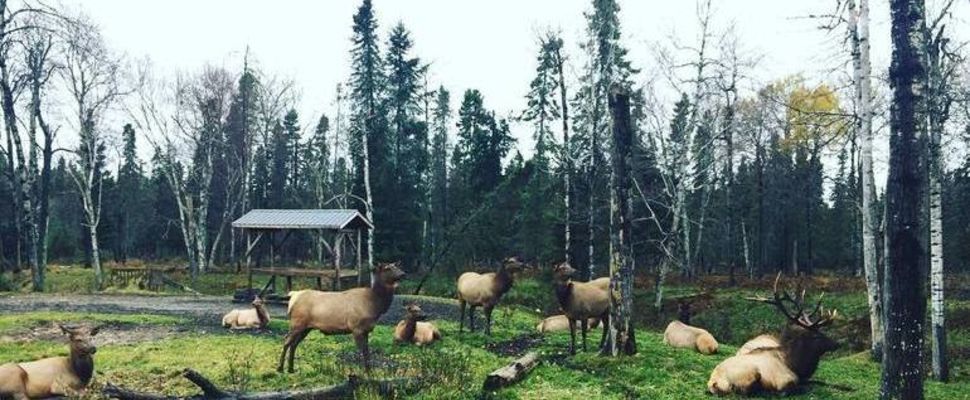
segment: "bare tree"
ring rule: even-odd
[[[650,147],[658,149],[657,156],[662,184],[661,193],[666,202],[663,206],[668,210],[671,221],[668,229],[661,229],[662,236],[657,245],[666,256],[658,268],[655,286],[655,306],[659,309],[662,305],[664,283],[670,270],[679,265],[687,277],[693,274],[693,251],[691,226],[696,222],[692,220],[688,204],[689,194],[695,190],[698,183],[694,178],[698,172],[709,170],[714,167],[714,163],[703,164],[698,162],[696,155],[713,147],[716,140],[714,136],[701,143],[696,142],[697,132],[701,128],[700,117],[708,107],[710,68],[714,62],[708,55],[711,35],[710,21],[713,14],[710,0],[702,0],[697,3],[697,15],[700,32],[697,45],[693,47],[674,44],[674,49],[690,54],[691,61],[684,62],[677,60],[677,56],[666,49],[657,47],[656,56],[663,69],[672,75],[666,78],[672,86],[680,92],[682,86],[689,86],[693,90],[684,136],[675,140],[663,133],[662,124],[652,130]],[[640,194],[651,215],[650,219],[660,226],[660,217],[648,200]],[[688,79],[674,76],[676,70],[690,70]]]
[[[139,87],[137,105],[129,111],[138,128],[142,131],[155,149],[158,168],[175,195],[186,254],[193,274],[207,271],[215,253],[210,250],[219,243],[208,243],[208,210],[211,197],[211,184],[215,158],[221,142],[221,134],[231,99],[233,84],[231,74],[221,68],[207,67],[200,73],[191,77],[179,76],[173,84],[153,78],[147,68],[143,71]]]
[[[563,134],[563,139],[561,152],[564,187],[563,191],[564,203],[564,258],[567,263],[571,261],[571,200],[572,160],[573,156],[569,130],[568,93],[564,73],[566,58],[562,51],[563,41],[559,36],[550,33],[547,37],[547,41],[554,41],[552,56],[559,91]]]
[[[37,261],[33,280],[34,290],[42,290],[47,262],[47,235],[49,219],[49,204],[51,181],[51,169],[54,150],[53,145],[56,129],[52,128],[44,117],[43,100],[52,77],[58,65],[51,60],[55,44],[52,29],[43,26],[44,21],[36,20],[38,29],[31,30],[25,42],[25,60],[27,79],[30,95],[28,134],[30,145],[30,169],[34,176],[39,176],[39,183],[34,179],[33,195],[35,199],[36,211],[31,213],[37,215],[35,227],[31,228],[31,240],[36,243],[35,248]],[[40,171],[37,170],[37,150],[41,150]],[[38,129],[42,135],[42,145],[38,143]]]
[[[92,258],[92,265],[95,271],[96,283],[99,289],[103,283],[97,230],[101,220],[102,174],[102,154],[108,132],[101,125],[105,112],[126,94],[122,86],[122,59],[108,49],[100,31],[85,15],[79,15],[64,25],[65,31],[64,67],[61,73],[74,105],[79,139],[76,155],[77,159],[71,170],[71,176],[79,190],[84,212],[85,225],[88,229]]]
[[[40,184],[45,190],[38,188],[39,169],[38,164],[37,122],[40,100],[49,79],[48,63],[52,42],[50,21],[57,15],[56,11],[46,6],[25,2],[14,8],[8,7],[6,0],[0,0],[0,106],[2,110],[7,141],[6,157],[8,174],[14,190],[13,200],[17,249],[17,267],[22,264],[21,247],[22,240],[26,237],[27,257],[32,273],[32,286],[34,291],[43,291],[46,250],[45,246],[46,226],[41,227],[38,218],[38,212],[46,213],[46,198],[49,179],[52,132],[42,123],[45,136],[44,160],[40,168],[47,177],[40,177]],[[25,146],[19,126],[23,121],[18,115],[18,99],[24,90],[30,91],[30,102],[26,109],[28,122],[27,141]],[[13,61],[20,56],[24,58],[24,68],[17,69],[18,64]]]

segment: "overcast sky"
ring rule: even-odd
[[[162,71],[197,71],[205,62],[238,71],[247,45],[263,71],[292,78],[302,92],[299,109],[304,125],[310,125],[322,111],[332,116],[335,86],[349,77],[349,57],[352,16],[361,2],[357,0],[304,1],[198,0],[138,1],[99,0],[72,0],[67,3],[83,9],[100,25],[110,45],[134,58],[149,57]],[[455,109],[465,88],[481,89],[487,106],[504,115],[524,108],[524,94],[534,72],[538,33],[550,28],[561,30],[576,67],[581,66],[576,43],[582,38],[585,21],[582,13],[590,7],[591,0],[375,0],[383,45],[389,28],[401,20],[412,32],[416,54],[431,65],[431,83],[451,89]],[[828,72],[846,58],[841,42],[843,31],[829,35],[817,29],[818,22],[806,19],[806,15],[830,12],[836,1],[714,0],[714,31],[720,31],[732,23],[748,53],[762,56],[749,84],[749,88],[787,75],[800,73],[815,81],[836,81],[844,76]],[[640,67],[651,65],[650,45],[675,37],[683,43],[695,43],[697,34],[696,4],[692,0],[672,1],[620,0],[622,32],[633,62]],[[887,0],[872,0],[871,29],[874,73],[885,71],[890,54]],[[524,153],[528,154],[532,143],[528,127],[516,126],[514,132]],[[969,9],[961,4],[958,17]],[[967,30],[965,20],[957,29]]]

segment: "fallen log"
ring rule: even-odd
[[[504,367],[498,369],[486,376],[483,386],[483,390],[488,391],[493,391],[508,386],[517,382],[524,378],[526,374],[536,367],[539,362],[539,357],[537,352],[530,352]]]
[[[238,393],[225,391],[219,388],[201,374],[191,369],[185,369],[181,375],[200,388],[202,393],[186,397],[172,396],[128,390],[109,383],[102,389],[102,393],[105,397],[121,400],[291,400],[313,399],[318,400],[352,398],[357,388],[366,387],[374,389],[380,396],[386,397],[418,389],[419,381],[413,378],[407,378],[388,380],[378,380],[362,379],[354,375],[349,376],[346,382],[326,387],[303,390],[245,393]]]

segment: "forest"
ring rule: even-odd
[[[110,270],[127,264],[184,266],[181,284],[209,295],[227,296],[242,288],[246,268],[268,264],[330,269],[335,255],[323,232],[297,231],[274,251],[247,256],[247,238],[231,223],[255,209],[356,209],[374,226],[361,237],[344,243],[347,254],[358,248],[375,285],[386,263],[395,263],[408,278],[397,293],[458,298],[464,314],[460,273],[504,268],[512,257],[529,266],[505,299],[532,313],[556,312],[552,295],[561,262],[574,268],[577,283],[610,276],[604,353],[643,353],[640,329],[659,332],[681,303],[695,308],[695,320],[731,330],[729,345],[741,345],[761,322],[717,316],[717,301],[779,291],[776,277],[807,285],[811,294],[827,287],[847,323],[832,315],[841,336],[861,336],[849,349],[868,354],[855,362],[875,361],[872,393],[826,394],[822,398],[923,398],[923,377],[943,382],[970,378],[970,123],[970,67],[966,26],[970,6],[951,0],[888,0],[890,14],[876,16],[891,23],[891,63],[875,69],[870,54],[869,0],[829,0],[792,22],[824,32],[839,66],[824,75],[797,74],[754,79],[766,65],[755,38],[745,37],[716,11],[734,6],[718,0],[697,0],[693,36],[632,40],[621,25],[622,0],[590,0],[582,12],[585,24],[581,36],[552,27],[536,28],[529,82],[517,110],[490,103],[488,87],[455,87],[435,79],[436,62],[424,58],[406,19],[388,27],[377,24],[382,2],[362,0],[345,19],[352,50],[331,62],[348,64],[350,73],[331,89],[333,107],[300,114],[301,82],[261,66],[259,51],[245,47],[240,65],[213,63],[173,72],[114,48],[96,16],[76,7],[34,1],[0,2],[0,102],[4,125],[0,138],[0,297],[63,291],[65,279],[83,279],[76,296],[139,290],[117,287]],[[634,388],[603,397],[675,398]],[[628,54],[632,46],[649,46],[650,64],[637,65]],[[529,318],[514,315],[498,334],[515,341],[513,330]],[[795,325],[822,315],[821,297],[815,311],[790,318]],[[258,347],[271,338],[275,355],[278,336],[245,338]],[[251,386],[277,390],[281,380]],[[509,396],[542,399],[532,391]],[[947,389],[933,386],[930,393],[952,395]],[[949,346],[945,321],[954,321]],[[742,313],[743,302],[723,306]]]

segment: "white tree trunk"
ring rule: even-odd
[[[876,264],[876,245],[874,231],[874,209],[875,191],[872,155],[872,116],[870,76],[871,76],[869,31],[868,0],[860,0],[857,10],[854,1],[850,0],[849,7],[849,23],[852,39],[853,64],[857,109],[857,126],[861,147],[860,151],[862,187],[862,202],[861,206],[862,220],[863,261],[869,309],[871,336],[871,354],[874,359],[880,359],[882,354],[883,337],[882,304],[878,270]]]
[[[88,227],[89,238],[91,247],[92,268],[94,269],[96,280],[96,285],[99,291],[103,286],[103,274],[100,259],[100,255],[97,231],[97,224],[89,224]]]
[[[745,265],[747,273],[749,279],[753,279],[754,275],[754,270],[753,266],[751,262],[749,244],[747,231],[745,222],[742,219],[741,227]]]
[[[948,377],[946,351],[946,336],[945,323],[943,245],[943,238],[941,188],[939,148],[938,133],[931,133],[932,136],[937,136],[931,146],[931,172],[929,177],[930,195],[930,270],[931,309],[932,365],[934,375],[938,380],[946,381]]]
[[[367,262],[368,268],[371,274],[371,284],[374,284],[374,275],[373,275],[374,263],[373,255],[374,249],[374,236],[377,229],[377,225],[373,217],[373,201],[370,177],[369,164],[370,166],[368,145],[369,141],[368,136],[371,133],[366,130],[362,136],[362,151],[364,182],[365,187],[366,205],[365,209],[366,217],[371,223],[372,227],[367,236]]]

